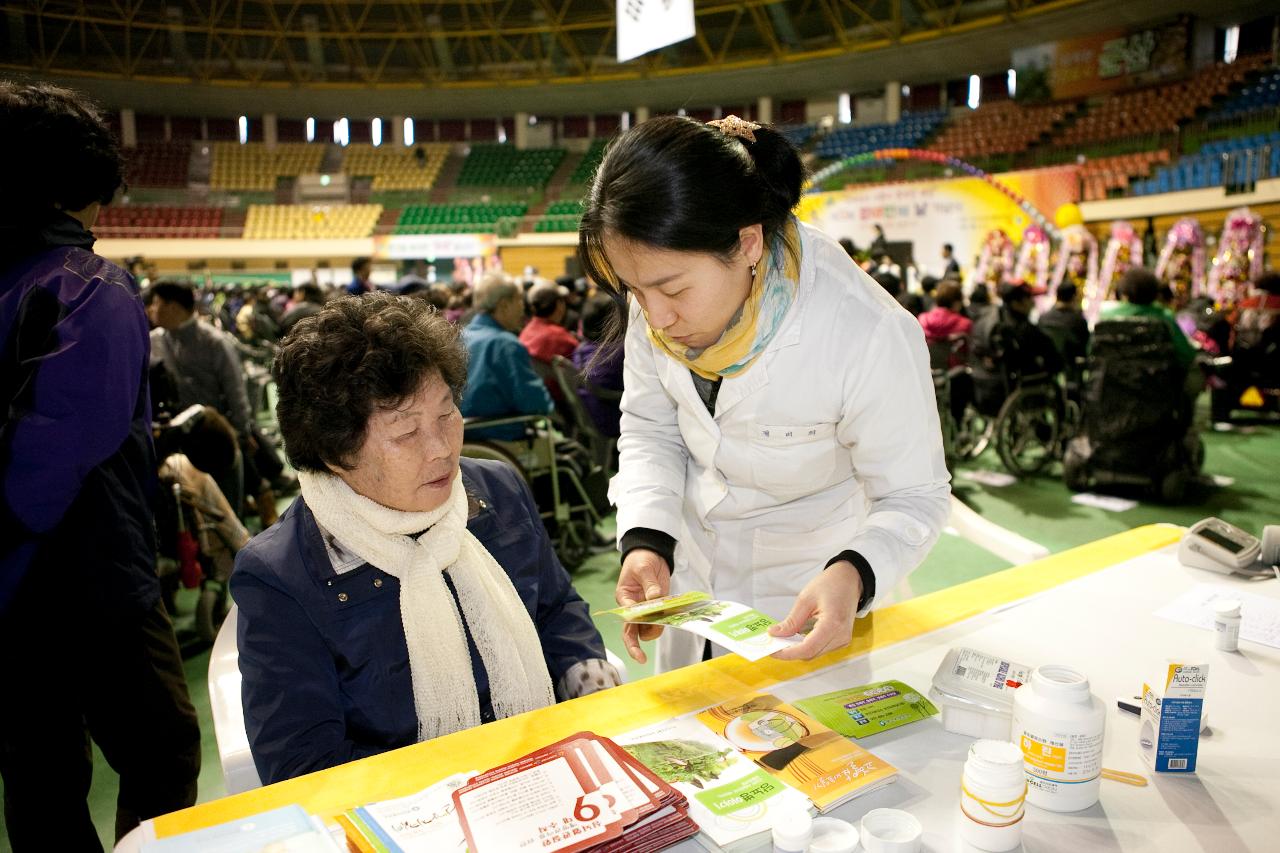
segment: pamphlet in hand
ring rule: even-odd
[[[808,797],[823,813],[857,796],[875,790],[897,779],[896,768],[774,696],[760,693],[708,708],[696,717],[715,733],[723,737],[759,766]]]
[[[938,713],[938,709],[918,691],[901,682],[891,680],[863,686],[844,689],[796,701],[795,705],[823,724],[846,737],[863,738],[925,719]]]
[[[809,808],[807,798],[748,760],[729,743],[692,717],[685,716],[628,733],[615,739],[628,753],[688,798],[689,815],[698,825],[704,835],[721,848],[771,830],[775,815],[799,808]]]
[[[696,833],[699,827],[688,817],[685,797],[608,739],[583,732],[481,774],[451,794],[470,853],[534,849],[546,853],[574,853],[588,849],[611,853],[644,853],[661,849]]]
[[[702,637],[750,661],[755,661],[796,644],[803,639],[800,635],[780,638],[771,636],[767,631],[777,620],[743,604],[712,599],[707,593],[694,591],[664,597],[629,606],[600,611],[594,615],[614,615],[629,623],[649,624],[682,629]]]

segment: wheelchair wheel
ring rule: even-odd
[[[991,441],[994,422],[971,407],[966,409],[963,423],[956,427],[953,444],[953,452],[959,461],[972,461],[981,455],[986,449]]]
[[[1056,456],[1062,424],[1058,398],[1049,387],[1030,387],[1016,389],[1002,407],[996,419],[995,440],[998,454],[1008,470],[1018,476],[1027,476],[1037,473]]]
[[[498,461],[511,465],[525,482],[531,484],[530,478],[525,468],[515,456],[505,448],[495,443],[481,440],[469,441],[464,441],[460,452],[461,456],[471,458]]]

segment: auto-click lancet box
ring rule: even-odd
[[[1144,760],[1156,772],[1194,773],[1196,769],[1199,736],[1209,665],[1172,663],[1167,668],[1163,689],[1159,691],[1145,682],[1143,688],[1139,744]]]

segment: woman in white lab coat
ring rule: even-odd
[[[804,642],[775,656],[788,659],[809,659],[849,644],[854,622],[923,560],[946,522],[950,490],[927,352],[920,326],[830,238],[794,219],[804,171],[796,151],[780,133],[733,117],[706,125],[687,118],[663,117],[640,124],[613,143],[599,168],[587,201],[580,231],[580,253],[589,277],[628,301],[619,473],[611,485],[623,560],[616,596],[621,605],[694,589],[753,606],[781,622],[771,632],[783,636],[813,625]],[[668,630],[657,647],[660,672],[697,661],[708,653],[701,638]],[[624,634],[632,658],[645,660],[639,641],[658,634],[629,625]]]

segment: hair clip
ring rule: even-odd
[[[737,137],[754,143],[756,139],[754,131],[762,128],[760,124],[744,120],[735,115],[730,115],[721,119],[709,121],[707,124],[715,127],[727,136]]]

